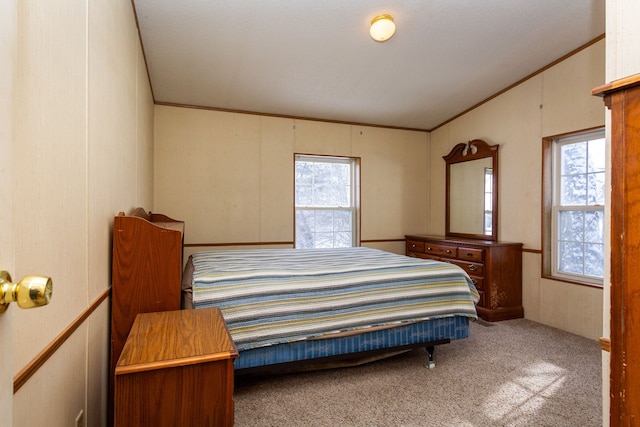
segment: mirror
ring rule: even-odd
[[[477,139],[468,142],[457,144],[448,155],[442,157],[446,163],[446,227],[445,232],[447,236],[460,237],[497,241],[498,211],[498,145],[488,145],[485,141]]]

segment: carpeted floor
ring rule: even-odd
[[[436,368],[432,370],[425,369],[426,351],[421,349],[380,361],[356,367],[292,374],[237,379],[235,393],[235,425],[240,426],[460,426],[602,426],[601,367],[601,351],[597,342],[527,320],[520,319],[490,324],[471,323],[471,337],[435,348]]]

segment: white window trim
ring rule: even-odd
[[[551,275],[554,277],[601,286],[603,286],[603,278],[582,274],[573,274],[561,271],[558,268],[559,255],[558,234],[558,220],[560,211],[600,211],[606,214],[604,205],[580,205],[576,206],[570,205],[559,205],[559,201],[561,189],[561,180],[558,178],[561,176],[560,151],[563,145],[590,140],[604,138],[605,134],[604,129],[599,129],[594,131],[581,133],[565,137],[557,138],[553,139],[553,188],[551,218]]]
[[[487,176],[491,176],[490,181],[493,185],[493,167],[490,168],[485,168],[484,175],[485,182],[484,187],[484,205],[483,226],[483,230],[486,235],[490,235],[492,231],[490,228],[493,224],[493,220],[487,222],[487,212],[491,212],[492,217],[493,215],[493,204],[492,206],[494,188],[491,186],[491,191],[487,191]],[[490,195],[491,203],[487,203],[487,196]]]
[[[329,156],[301,154],[294,154],[294,170],[295,168],[295,163],[299,161],[323,163],[333,163],[346,164],[350,165],[350,189],[351,191],[350,198],[352,202],[351,206],[339,206],[333,207],[319,206],[297,205],[295,201],[295,193],[294,196],[294,248],[297,242],[297,237],[295,237],[295,231],[297,223],[297,214],[298,210],[310,210],[347,211],[351,211],[351,246],[354,247],[358,246],[360,241],[359,218],[359,164],[358,159],[353,157]],[[296,184],[294,179],[294,194]]]

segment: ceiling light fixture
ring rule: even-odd
[[[394,35],[396,27],[393,18],[390,14],[382,14],[373,18],[371,22],[370,33],[371,37],[376,41],[383,42],[389,39]]]

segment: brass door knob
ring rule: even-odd
[[[51,299],[53,286],[51,278],[44,276],[29,275],[25,277],[16,284],[12,283],[11,275],[6,271],[0,271],[0,314],[2,314],[7,310],[9,303],[16,302],[21,309],[33,308],[47,305]]]

